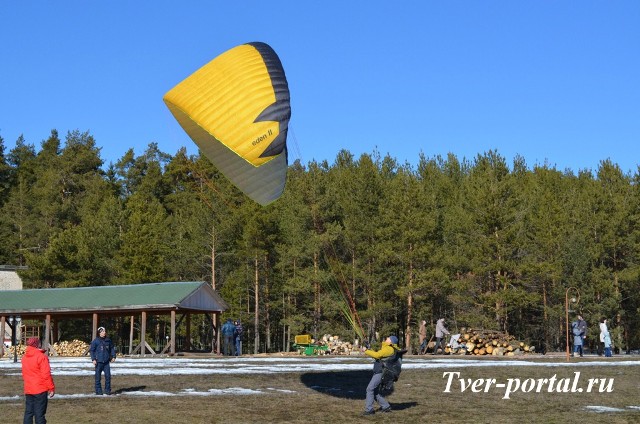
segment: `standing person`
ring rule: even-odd
[[[442,347],[444,354],[444,345],[442,344],[442,340],[445,335],[449,335],[450,333],[445,326],[445,318],[441,318],[437,321],[436,328],[436,343],[432,355],[437,354],[438,347]]]
[[[241,356],[242,354],[242,343],[243,327],[240,320],[238,320],[234,322],[235,326],[234,336],[235,344],[235,356]]]
[[[574,338],[574,350],[573,355],[579,354],[582,358],[584,353],[583,348],[584,341],[586,338],[587,325],[581,315],[577,315],[577,319],[572,324],[572,331]]]
[[[24,424],[32,424],[35,417],[35,424],[46,424],[46,420],[45,416],[48,404],[48,398],[52,398],[55,393],[55,388],[51,373],[49,361],[44,351],[40,350],[40,340],[36,337],[32,337],[27,340],[27,346],[25,354],[21,359],[22,371],[22,375],[24,383],[25,403]]]
[[[419,329],[419,344],[420,342],[419,354],[423,354],[426,352],[427,344],[428,342],[426,337],[427,335],[427,330],[426,321],[422,319]]]
[[[222,327],[221,331],[223,338],[223,354],[226,356],[232,356],[232,348],[235,330],[235,327],[232,320],[228,318],[225,323]]]
[[[612,345],[611,341],[610,332],[609,334],[608,330],[604,336],[604,353],[605,357],[612,357],[612,353],[611,346]]]
[[[607,319],[603,317],[600,321],[599,325],[600,331],[599,337],[600,343],[598,346],[598,355],[602,356],[604,350],[605,338],[605,334],[609,334],[608,333]]]
[[[582,340],[581,357],[583,356],[583,351],[585,343],[587,336],[587,324],[585,320],[583,319],[582,315],[577,315],[578,321],[578,328],[580,329],[581,333]]]
[[[92,361],[95,367],[95,395],[111,395],[111,383],[110,362],[115,361],[116,357],[115,347],[111,339],[106,336],[106,329],[103,327],[99,327],[98,332],[99,336],[94,339],[90,345],[90,353]],[[104,393],[102,389],[101,378],[102,372],[104,372],[105,380]]]
[[[375,359],[373,370],[373,375],[366,389],[365,411],[361,415],[371,415],[375,413],[374,408],[374,401],[377,401],[380,407],[380,412],[391,412],[391,406],[387,400],[380,394],[380,385],[382,381],[383,365],[382,360],[395,355],[400,350],[397,344],[399,339],[395,336],[389,336],[382,344],[381,348],[377,351],[366,349],[363,353]]]

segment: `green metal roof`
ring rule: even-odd
[[[91,287],[42,289],[0,291],[0,315],[23,315],[51,313],[98,312],[109,311],[156,310],[183,309],[210,312],[224,311],[229,308],[220,296],[206,282],[167,282],[165,283],[156,283]]]

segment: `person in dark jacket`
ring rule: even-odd
[[[234,333],[235,349],[235,356],[241,356],[242,354],[242,345],[243,327],[240,320],[236,320],[238,321],[234,321],[235,329]]]
[[[374,408],[374,402],[377,401],[380,407],[380,412],[391,412],[391,406],[387,400],[381,395],[379,387],[382,381],[383,365],[382,360],[394,356],[399,349],[397,345],[399,339],[395,336],[389,336],[386,340],[382,342],[382,347],[377,351],[369,349],[365,350],[365,354],[375,359],[373,370],[373,375],[366,389],[365,411],[361,415],[371,415],[375,413]]]
[[[586,338],[587,328],[587,324],[581,315],[577,315],[577,319],[572,324],[572,333],[574,336],[574,351],[572,356],[578,355],[582,358],[584,353],[583,348],[584,342]]]
[[[106,329],[103,327],[99,327],[98,332],[99,336],[92,341],[90,347],[90,353],[92,361],[95,367],[95,395],[111,395],[111,383],[110,362],[115,361],[116,357],[115,347],[111,339],[106,336]],[[104,371],[105,381],[104,391],[103,393],[101,382],[101,376]]]
[[[48,403],[48,398],[52,398],[55,392],[55,388],[51,373],[49,361],[44,351],[40,350],[40,340],[36,337],[32,337],[27,340],[27,346],[25,354],[21,359],[22,371],[22,375],[24,383],[25,403],[24,424],[32,424],[35,417],[35,424],[46,424],[46,420],[45,416]]]
[[[221,331],[223,338],[223,346],[224,350],[223,352],[225,356],[231,356],[234,342],[235,327],[232,320],[229,318],[222,327]]]

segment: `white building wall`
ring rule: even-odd
[[[17,272],[13,271],[4,270],[0,269],[0,290],[23,290],[23,285],[22,281],[18,275]]]
[[[4,290],[23,290],[23,283],[16,271],[0,269],[0,292]],[[2,341],[6,341],[10,343],[11,337],[11,328],[5,323],[5,333]],[[16,339],[19,340],[20,333],[16,334]]]

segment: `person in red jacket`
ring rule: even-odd
[[[35,417],[35,424],[46,424],[46,420],[45,416],[49,398],[54,396],[55,388],[51,373],[48,357],[40,348],[40,340],[36,337],[32,337],[27,340],[27,346],[25,355],[21,358],[22,368],[22,374],[24,383],[25,403],[24,424],[32,424]]]

